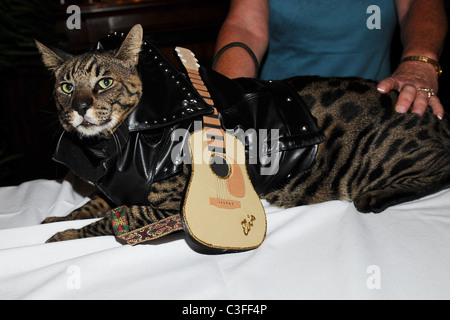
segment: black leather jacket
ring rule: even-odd
[[[172,153],[179,153],[181,137],[174,139],[174,133],[185,132],[184,139],[188,136],[195,120],[201,120],[202,116],[213,111],[211,107],[205,103],[183,73],[177,70],[150,42],[144,41],[138,66],[141,79],[143,83],[143,96],[136,108],[109,140],[81,139],[75,134],[63,133],[57,146],[53,159],[67,166],[77,175],[86,181],[96,186],[117,205],[146,205],[151,184],[163,180],[181,172],[183,164],[172,160]],[[314,160],[319,142],[326,140],[315,120],[304,103],[292,88],[284,81],[265,81],[244,78],[231,80],[209,69],[201,67],[200,73],[221,116],[222,123],[225,128],[247,133],[244,140],[246,148],[248,172],[257,193],[262,195],[286,182],[290,177],[310,167]],[[123,39],[113,35],[100,41],[101,46],[106,50],[117,48]],[[255,152],[256,146],[268,146],[269,152]],[[260,129],[267,129],[267,135],[260,135]],[[269,158],[272,163],[266,163]]]

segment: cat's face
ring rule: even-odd
[[[112,134],[137,105],[142,95],[142,84],[137,72],[136,66],[142,41],[142,29],[139,24],[132,29],[117,52],[108,52],[104,53],[92,52],[77,56],[71,56],[66,54],[58,55],[38,42],[37,44],[43,58],[44,64],[55,73],[55,82],[54,95],[60,121],[64,129],[69,132],[76,132],[81,136],[97,136],[109,138]]]

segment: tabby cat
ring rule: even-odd
[[[360,212],[381,212],[389,206],[421,197],[450,186],[450,131],[447,125],[447,119],[440,121],[431,112],[427,112],[421,117],[415,114],[400,114],[394,111],[397,94],[379,94],[373,81],[351,78],[298,77],[290,80],[291,84],[308,106],[328,139],[319,145],[315,163],[309,170],[289,179],[285,186],[264,196],[270,203],[282,207],[289,207],[316,203],[336,199],[352,201]],[[54,73],[56,80],[54,95],[61,125],[68,132],[74,132],[86,138],[110,139],[116,129],[135,107],[142,95],[142,85],[136,70],[136,66],[142,41],[142,28],[136,25],[130,32],[117,52],[91,52],[78,56],[57,54],[38,42],[37,45],[42,55],[44,64]],[[179,212],[180,204],[187,179],[187,170],[178,175],[152,185],[148,198],[149,206],[131,206],[126,209],[130,230],[138,228]],[[71,229],[55,234],[47,242],[113,234],[109,212],[113,209],[102,197],[95,197],[90,202],[63,218],[54,217],[45,219],[44,223],[57,221],[99,217],[105,218],[79,229]]]

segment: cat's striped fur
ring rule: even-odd
[[[317,118],[319,126],[324,130],[327,140],[319,146],[315,164],[309,170],[290,180],[284,188],[267,195],[268,201],[281,206],[292,206],[316,203],[336,199],[353,201],[360,212],[380,212],[389,206],[424,196],[450,186],[450,131],[446,120],[440,120],[429,111],[421,117],[415,113],[401,114],[394,111],[397,93],[379,94],[376,89],[376,83],[370,80],[309,77],[293,78],[290,83],[298,90],[299,94],[309,106],[313,115]]]
[[[316,203],[336,199],[353,201],[358,210],[364,212],[379,212],[392,205],[424,196],[450,186],[450,133],[446,119],[440,121],[428,111],[423,117],[413,114],[398,114],[393,110],[397,94],[384,95],[377,93],[375,82],[357,79],[301,77],[290,80],[317,119],[327,138],[319,147],[315,163],[310,170],[289,179],[284,187],[265,196],[273,204],[286,207]],[[120,120],[109,128],[114,129],[133,109],[141,95],[140,81],[136,77],[134,66],[142,39],[142,30],[139,26],[133,28],[118,53],[106,53],[104,57],[100,55],[84,55],[67,59],[58,56],[47,48],[39,44],[45,64],[56,73],[55,93],[62,125],[68,131],[77,130],[72,119],[91,109],[79,112],[80,106],[74,105],[74,100],[60,95],[60,83],[69,80],[77,87],[79,83],[91,83],[91,89],[84,87],[84,94],[97,103],[98,108],[92,107],[92,123],[101,122],[103,112],[110,114],[110,118]],[[146,225],[179,212],[182,196],[187,178],[187,169],[180,174],[164,181],[153,184],[148,198],[149,206],[132,206],[127,208],[127,217],[132,230]],[[113,209],[102,198],[95,198],[84,206],[63,218],[48,218],[43,222],[48,222],[105,216],[106,217],[81,229],[63,231],[50,238],[48,242],[113,234],[109,213]],[[96,85],[106,71],[108,76],[122,79],[106,91],[96,90]],[[88,131],[95,135],[110,137],[114,130],[106,129],[100,132]],[[88,134],[82,130],[79,134]]]
[[[131,206],[126,208],[127,212],[127,219],[129,224],[130,230],[134,230],[157,221],[171,215],[179,213],[181,199],[188,177],[188,171],[186,166],[182,173],[178,175],[159,183],[154,183],[151,188],[148,198],[149,206]],[[106,235],[113,235],[112,222],[109,214],[113,208],[108,205],[106,201],[99,197],[95,198],[65,217],[51,217],[44,220],[44,223],[92,218],[103,216],[105,218],[79,229],[70,229],[56,234],[46,242],[51,242],[72,239]]]

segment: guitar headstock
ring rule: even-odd
[[[198,61],[195,57],[194,53],[188,49],[180,47],[176,47],[175,50],[176,51],[178,56],[186,69],[190,69],[198,71],[198,70],[200,66],[198,63]]]

